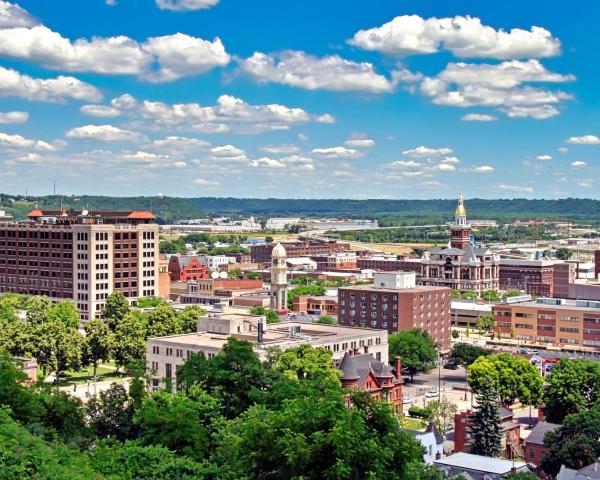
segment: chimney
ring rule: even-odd
[[[359,349],[358,348],[354,348],[353,350],[353,354],[356,355],[358,355],[359,351]]]
[[[401,378],[401,367],[402,365],[400,356],[396,356],[395,359],[395,363],[396,377],[399,381]]]
[[[262,321],[259,321],[258,326],[258,342],[260,345],[263,341],[264,337],[264,325]]]
[[[364,352],[365,354],[369,353],[368,350],[368,345],[365,345],[364,348]]]

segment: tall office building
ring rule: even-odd
[[[158,226],[152,213],[143,211],[123,212],[100,212],[64,210],[54,211],[33,210],[28,216],[29,220],[21,222],[6,222],[0,224],[0,292],[12,292],[33,295],[46,295],[54,301],[72,299],[80,310],[81,319],[85,321],[102,316],[102,310],[109,294],[118,290],[133,303],[138,297],[158,296],[158,265],[159,243]]]

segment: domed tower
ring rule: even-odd
[[[271,293],[270,304],[271,308],[278,311],[287,310],[287,294],[288,290],[287,273],[287,255],[284,247],[278,242],[273,249],[271,255]]]
[[[464,203],[464,197],[461,193],[458,198],[458,204],[455,213],[455,222],[451,229],[451,247],[455,248],[464,249],[470,243],[470,227],[467,221],[467,212]]]

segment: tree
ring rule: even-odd
[[[514,297],[522,295],[521,291],[516,289],[510,289],[503,294],[502,298],[504,299],[512,297]]]
[[[474,393],[479,394],[490,388],[499,395],[499,399],[503,406],[510,406],[518,399],[525,405],[535,405],[540,402],[543,389],[543,380],[537,369],[527,359],[504,353],[496,355],[481,356],[468,367],[468,381]]]
[[[454,423],[454,416],[457,410],[457,405],[444,398],[440,401],[435,400],[430,402],[427,407],[430,413],[430,418],[435,424],[439,432],[443,435],[445,435],[453,429]]]
[[[117,326],[114,337],[113,349],[115,361],[118,366],[123,367],[128,365],[135,361],[145,357],[146,349],[146,328],[145,319],[139,314],[133,312],[126,315]]]
[[[481,298],[487,301],[499,301],[500,297],[497,291],[493,290],[486,290],[481,294]]]
[[[589,410],[584,410],[579,413],[567,415],[560,427],[545,434],[544,440],[547,450],[542,459],[541,464],[542,469],[549,475],[556,476],[562,464],[569,468],[578,469],[595,462],[600,455],[600,411],[600,407],[597,406]]]
[[[570,249],[566,247],[561,247],[556,250],[556,254],[555,255],[557,259],[562,260],[569,260],[572,256],[574,252]]]
[[[561,423],[567,415],[588,410],[594,406],[600,399],[600,363],[590,360],[579,360],[561,359],[553,368],[550,375],[546,376],[547,384],[543,395],[544,413],[549,422]]]
[[[247,279],[254,280],[262,279],[262,274],[259,272],[255,272],[251,271],[245,273]]]
[[[46,315],[47,311],[51,304],[50,300],[46,297],[35,296],[37,297],[32,297],[27,301],[26,308],[26,320],[29,325],[38,325],[43,323],[46,319]]]
[[[260,306],[255,306],[250,308],[250,313],[254,315],[265,315],[267,324],[278,323],[280,320],[278,313],[274,310]]]
[[[325,286],[317,285],[301,285],[291,289],[288,293],[288,308],[291,309],[293,305],[293,299],[300,295],[320,296],[325,294],[326,290]]]
[[[31,354],[32,349],[31,338],[32,327],[26,324],[16,317],[14,320],[0,320],[0,351],[4,350],[15,356],[23,357]]]
[[[192,387],[187,396],[181,393],[157,392],[143,400],[141,407],[135,413],[134,420],[140,431],[140,441],[146,445],[162,445],[180,454],[197,459],[203,459],[208,452],[210,436],[209,424],[212,418],[218,417],[219,406],[217,400],[198,387]]]
[[[331,351],[324,348],[315,348],[309,345],[302,345],[275,354],[272,363],[273,370],[280,372],[287,378],[292,380],[313,379],[325,377],[334,380],[338,380],[340,376],[339,371],[335,368]]]
[[[61,323],[67,328],[76,329],[78,328],[80,320],[79,315],[79,311],[73,302],[69,300],[65,301],[62,301],[52,305],[46,310],[46,321],[53,321]]]
[[[228,278],[233,279],[238,279],[242,276],[242,272],[240,268],[234,268],[228,271]]]
[[[460,334],[458,330],[454,329],[451,332],[452,338],[454,339],[458,339],[460,336]]]
[[[55,371],[60,372],[67,370],[77,370],[81,367],[84,350],[84,340],[77,330],[66,326],[61,321],[48,321],[44,323],[30,327],[31,343],[32,354],[36,359],[44,374]]]
[[[206,314],[206,311],[200,307],[196,306],[187,306],[177,314],[179,318],[179,322],[181,326],[182,333],[192,333],[197,331],[197,325],[198,319]]]
[[[266,236],[265,239],[265,243],[270,244],[274,242],[274,238],[271,236]]]
[[[147,333],[147,337],[157,337],[175,335],[182,333],[182,326],[181,319],[170,305],[166,304],[161,304],[146,315],[148,324]]]
[[[111,332],[115,332],[118,324],[123,320],[130,310],[129,302],[123,293],[117,291],[108,295],[103,312],[105,318]]]
[[[478,316],[476,320],[476,326],[480,334],[484,333],[488,333],[494,329],[495,325],[495,316],[490,313],[484,314]]]
[[[479,346],[465,343],[458,343],[453,346],[449,359],[452,362],[468,367],[480,357],[489,355],[490,351]]]
[[[493,457],[498,457],[501,452],[501,441],[502,437],[500,424],[501,420],[499,412],[498,391],[496,393],[493,382],[488,382],[483,384],[478,393],[477,404],[472,419],[470,429],[472,449],[471,453],[478,455]]]
[[[186,392],[195,385],[207,386],[208,380],[208,363],[203,352],[197,352],[189,356],[176,374],[177,390],[179,391]]]
[[[332,325],[337,325],[337,321],[333,316],[329,315],[321,315],[317,321],[315,322],[319,324]]]
[[[93,319],[84,325],[84,330],[86,334],[85,338],[84,355],[84,363],[91,363],[93,367],[93,376],[96,377],[97,369],[99,362],[103,361],[107,361],[110,357],[113,340],[113,338],[107,325],[102,321],[98,319]]]
[[[412,381],[415,373],[429,370],[432,366],[436,359],[436,344],[427,332],[417,328],[415,329],[402,331],[394,334],[389,337],[389,354],[390,358],[394,358],[399,355],[402,359],[402,366],[408,369]]]
[[[109,388],[99,393],[99,396],[93,396],[88,402],[86,406],[86,411],[91,428],[97,437],[122,441],[134,437],[135,430],[133,422],[134,409],[131,401],[124,387],[115,383],[113,383]]]
[[[505,480],[539,480],[539,478],[535,473],[528,471],[526,472],[512,472],[508,474],[505,478]]]

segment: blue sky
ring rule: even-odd
[[[493,2],[432,0],[428,1],[344,0],[285,2],[270,0],[71,0],[0,2],[0,177],[3,193],[50,194],[54,177],[59,192],[78,194],[336,198],[449,198],[462,190],[467,197],[561,198],[570,196],[598,198],[600,131],[598,40],[595,29],[600,18],[600,3],[585,1],[504,1],[500,10]]]

